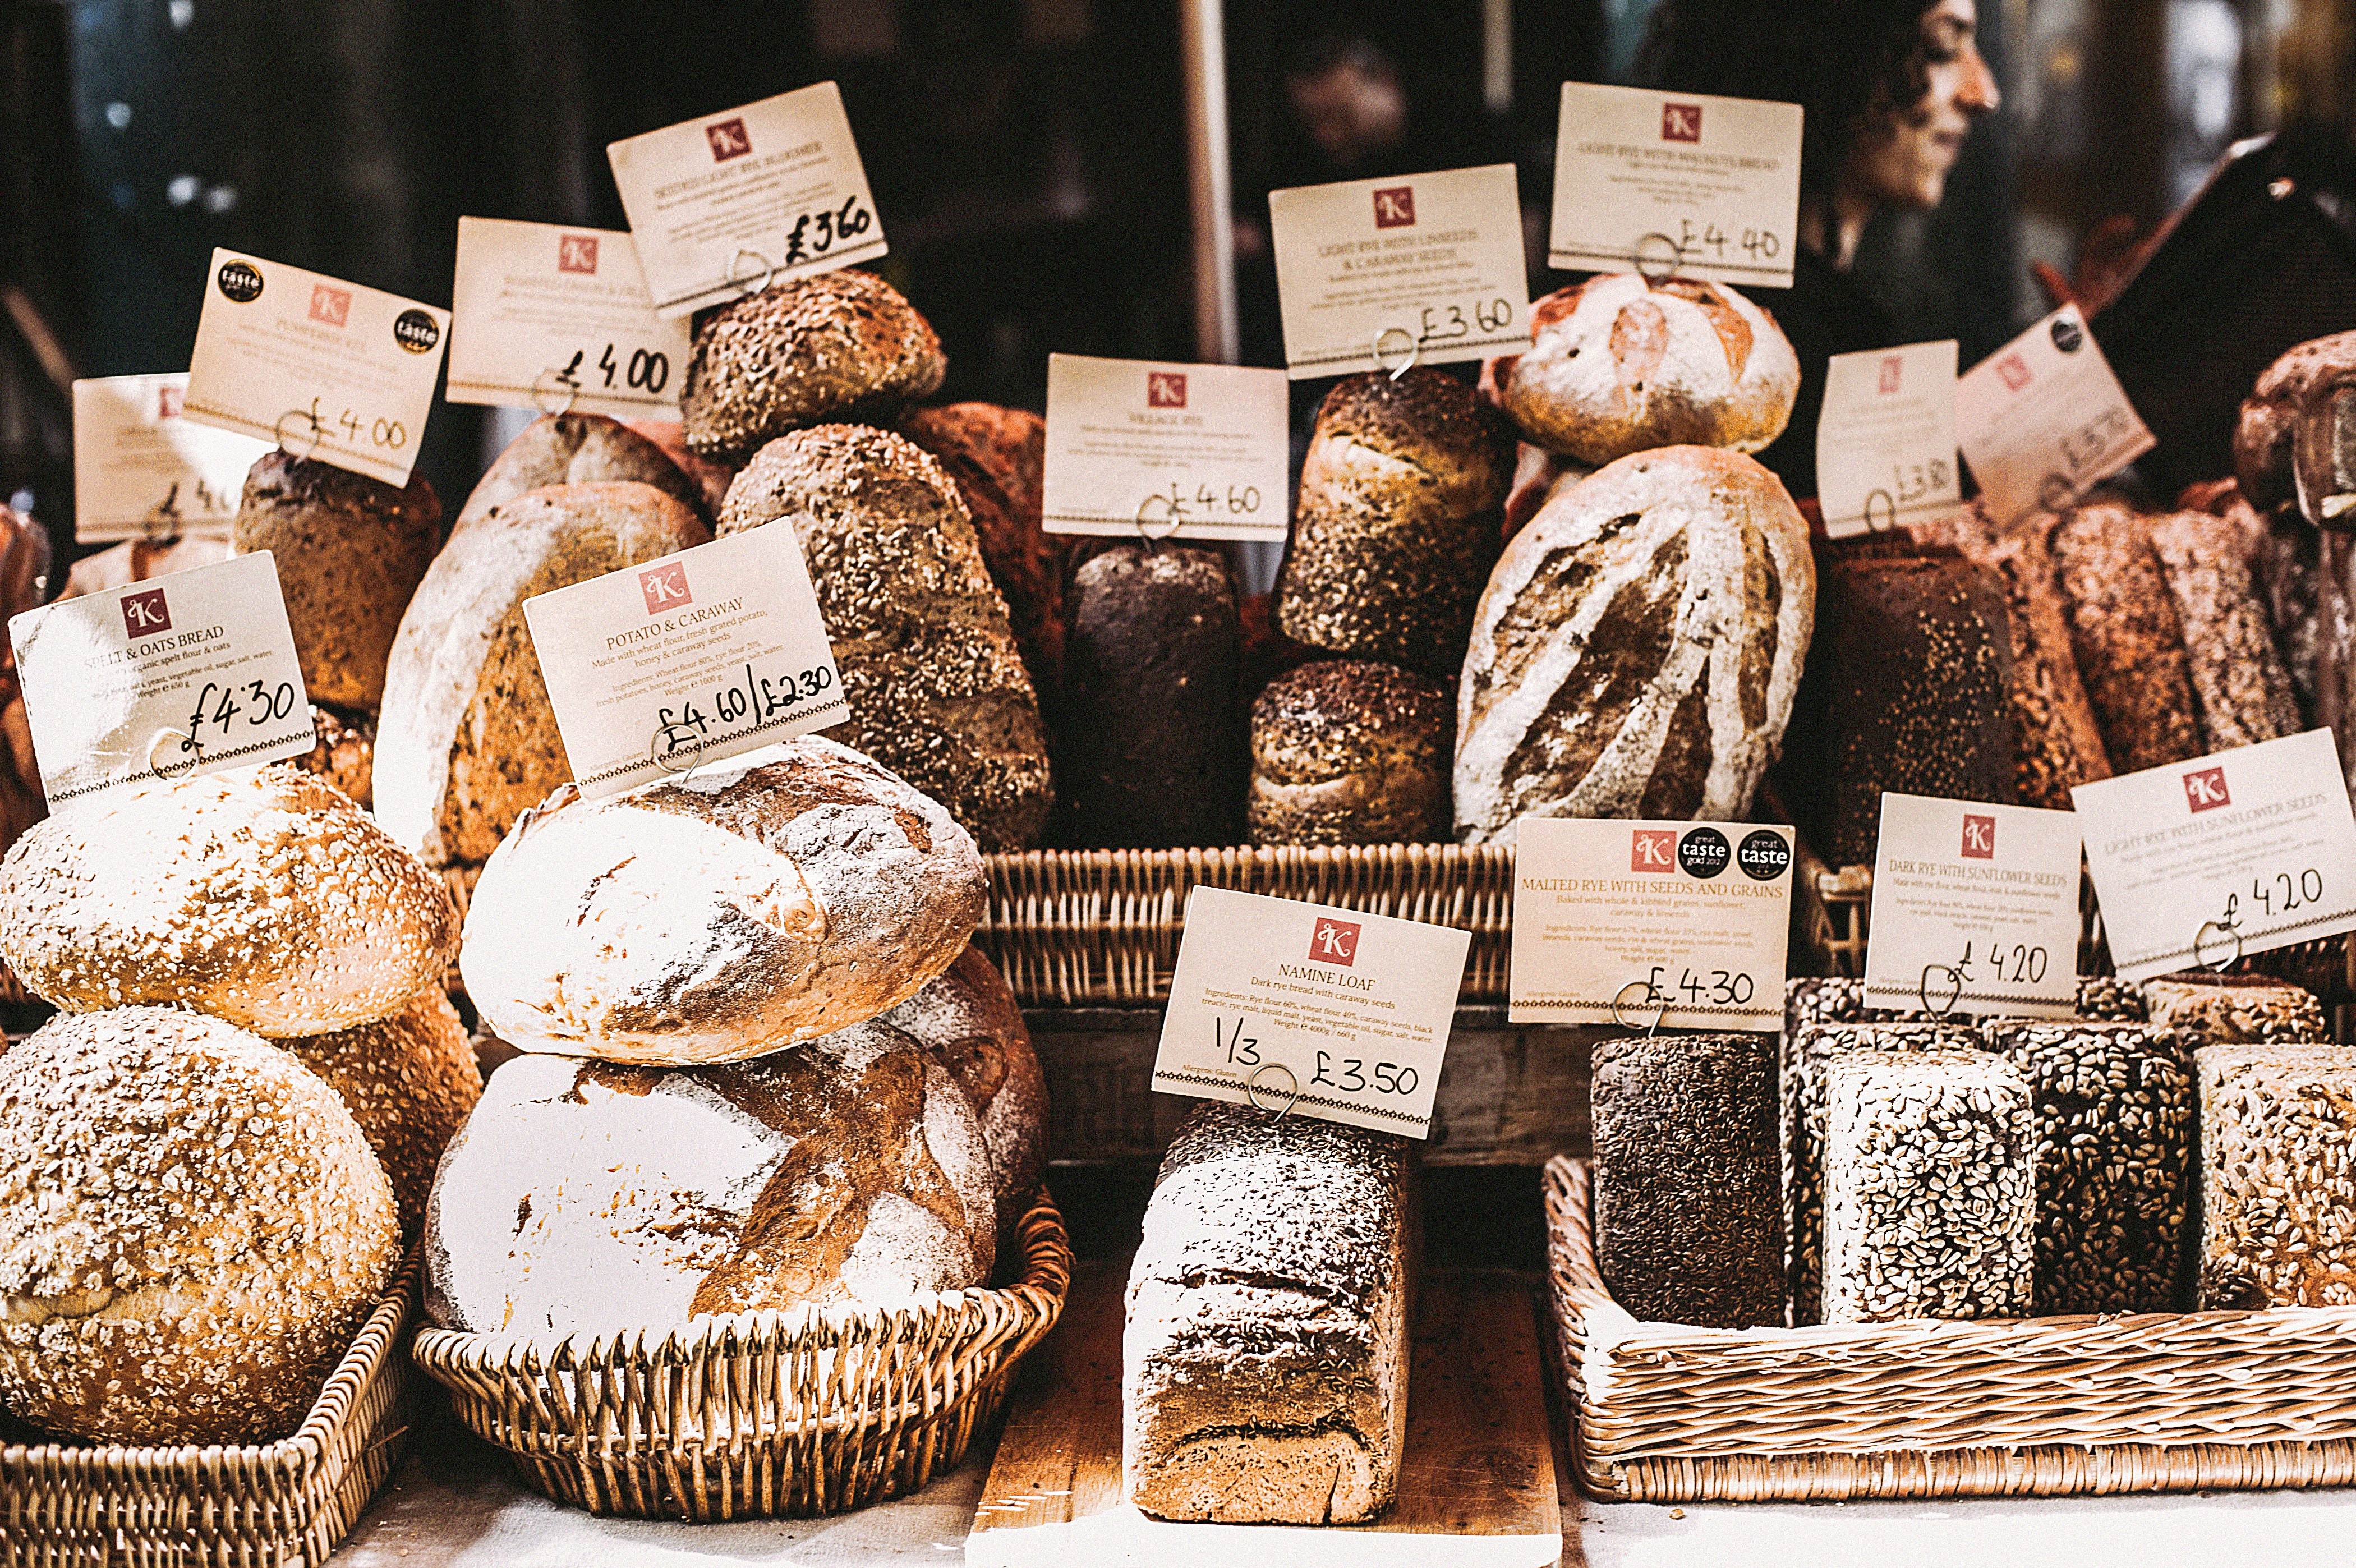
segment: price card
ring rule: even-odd
[[[1419,1138],[1426,1137],[1470,942],[1469,931],[1197,885],[1192,891],[1151,1083],[1156,1090],[1283,1111]]]
[[[2356,929],[2356,822],[2330,732],[2319,730],[2072,788],[2073,800],[2085,830],[2085,851],[2117,972],[2129,982]]]
[[[571,409],[615,415],[676,418],[679,386],[690,348],[689,322],[656,317],[628,232],[463,217],[459,220],[446,396],[453,403]]]
[[[1509,990],[1509,1021],[1772,1032],[1781,1027],[1794,859],[1792,829],[1748,823],[1526,817],[1517,829]]]
[[[53,811],[110,789],[158,779],[180,779],[303,755],[316,745],[311,714],[273,555],[265,550],[215,564],[21,612],[8,621],[45,794]]]
[[[205,534],[226,538],[239,509],[247,471],[269,448],[266,443],[191,421],[182,414],[188,376],[184,372],[79,380],[72,383],[76,539],[82,542],[109,542],[130,538]]]
[[[193,350],[183,412],[187,418],[262,440],[400,487],[409,478],[434,395],[447,333],[448,313],[374,289],[216,249]]]
[[[1548,261],[1558,270],[1588,272],[1675,266],[1680,274],[1767,288],[1791,287],[1795,243],[1803,109],[1794,104],[1573,82],[1562,87]]]
[[[669,319],[753,292],[777,279],[820,272],[884,256],[888,249],[838,89],[831,81],[608,145],[607,154],[658,316]]]
[[[2062,306],[1964,374],[1957,384],[1955,418],[1963,452],[2000,524],[2010,525],[2040,510],[2057,513],[2155,446],[2155,438],[2136,413],[2075,306]]]
[[[1269,369],[1156,362],[1054,354],[1049,357],[1043,526],[1052,533],[1282,541],[1288,530],[1288,382],[1284,372]]]
[[[1527,348],[1531,336],[1517,182],[1512,164],[1273,191],[1269,199],[1288,372],[1294,380],[1423,363],[1476,360]]]
[[[1818,499],[1828,534],[1837,539],[1951,513],[1962,500],[1955,440],[1956,343],[1953,339],[1831,357],[1817,435]]]
[[[1896,1009],[2067,1018],[2075,1015],[2081,843],[2078,817],[2072,812],[1885,793],[1882,803],[1870,911],[1866,989],[1868,1004]]]
[[[523,607],[575,781],[585,798],[596,799],[841,722],[850,713],[801,551],[790,523],[780,521],[526,600]]]

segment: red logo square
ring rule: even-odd
[[[1697,143],[1701,139],[1702,107],[1697,104],[1687,104],[1665,102],[1662,108],[1662,136],[1663,140]]]
[[[1676,830],[1640,830],[1632,831],[1631,871],[1640,873],[1664,874],[1675,871],[1678,865],[1676,846],[1677,833]]]
[[[1315,923],[1309,955],[1312,961],[1353,966],[1362,924],[1319,918]]]
[[[151,636],[169,630],[172,623],[164,589],[158,588],[126,595],[120,602],[127,636],[134,639]]]
[[[1187,376],[1183,373],[1150,371],[1147,381],[1147,400],[1149,407],[1183,409],[1187,407]]]
[[[2222,768],[2221,766],[2190,772],[2182,777],[2190,811],[2196,813],[2230,805],[2231,800]]]
[[[1883,360],[1879,368],[1879,392],[1882,394],[1897,393],[1901,389],[1902,359],[1897,356],[1890,356]]]
[[[2017,392],[2028,385],[2032,375],[2019,353],[2007,355],[1997,365],[1998,373],[2009,390]]]
[[[1375,190],[1373,195],[1375,224],[1378,230],[1411,226],[1416,221],[1414,196],[1412,187],[1399,187]]]
[[[724,161],[749,154],[752,150],[748,134],[741,117],[708,125],[704,129],[714,161]]]
[[[185,387],[167,384],[157,388],[157,413],[159,420],[178,417],[183,413]]]
[[[560,236],[557,264],[559,272],[594,275],[598,270],[598,236],[566,233]]]
[[[1961,854],[1967,858],[1993,859],[1995,854],[1995,820],[1992,816],[1965,814],[1963,819]]]
[[[308,313],[310,318],[339,328],[347,326],[352,295],[348,290],[334,288],[322,284],[314,285]]]
[[[647,611],[650,616],[686,607],[693,603],[682,562],[673,560],[641,571],[639,576]]]

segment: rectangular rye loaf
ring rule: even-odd
[[[1162,1163],[1130,1280],[1123,1349],[1124,1496],[1147,1513],[1173,1520],[1346,1524],[1373,1518],[1395,1497],[1405,1435],[1414,1260],[1412,1148],[1402,1137],[1215,1102],[1198,1107],[1182,1125]]]

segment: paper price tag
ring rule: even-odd
[[[1837,539],[1951,513],[1962,500],[1955,437],[1956,343],[1951,339],[1831,357],[1817,435],[1818,497],[1828,535]]]
[[[1049,359],[1043,525],[1049,532],[1165,538],[1283,540],[1288,530],[1288,382],[1283,372],[1269,369],[1141,361],[1055,354]]]
[[[73,440],[77,541],[104,542],[141,537],[166,538],[183,533],[226,537],[240,506],[247,471],[269,448],[266,443],[191,421],[182,414],[188,376],[185,372],[79,380],[73,383]]]
[[[1516,833],[1508,1021],[1771,1032],[1781,1027],[1794,858],[1792,830],[1748,823],[1525,818]]]
[[[656,317],[629,233],[464,217],[459,220],[446,396],[453,403],[563,409],[616,415],[674,417],[690,348],[689,324]]]
[[[2010,525],[2040,510],[2057,513],[2155,446],[2155,439],[2136,412],[2075,306],[2065,305],[1962,375],[1957,384],[1955,418],[1963,452],[2000,524]]]
[[[774,281],[880,258],[888,249],[837,86],[828,81],[608,145],[609,160],[659,317],[671,318],[758,290]]]
[[[187,418],[276,445],[399,487],[408,481],[432,402],[447,334],[448,313],[380,291],[217,248],[192,354],[183,413]]]
[[[2072,796],[2085,832],[2085,851],[2118,975],[2130,982],[2356,929],[2356,822],[2330,732],[2319,730],[2072,788]]]
[[[8,621],[45,795],[53,810],[112,789],[156,779],[183,779],[308,753],[316,742],[306,693],[272,553],[264,550],[215,564],[21,612]]]
[[[1581,83],[1564,83],[1559,119],[1548,261],[1558,270],[1587,272],[1674,266],[1683,275],[1768,288],[1791,287],[1795,244],[1803,110],[1794,104]]]
[[[1946,1012],[2069,1018],[2075,1014],[2081,841],[2074,812],[1884,793],[1872,892],[1866,983],[1869,1006]]]
[[[1155,1090],[1283,1111],[1419,1138],[1426,1137],[1470,940],[1469,931],[1200,886],[1193,888],[1151,1081]]]
[[[1289,376],[1302,379],[1488,357],[1526,348],[1532,336],[1515,166],[1501,165],[1409,177],[1347,182],[1271,191],[1269,201]]]
[[[525,600],[525,615],[575,781],[585,798],[596,799],[841,722],[850,714],[802,553],[790,523],[777,521]]]

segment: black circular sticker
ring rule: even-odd
[[[251,303],[261,295],[263,290],[263,278],[258,269],[246,261],[233,259],[223,263],[217,275],[217,286],[224,296],[238,304]]]
[[[1729,863],[1730,852],[1729,842],[1723,834],[1713,828],[1698,827],[1687,832],[1679,841],[1678,853],[1680,865],[1687,873],[1698,878],[1709,879],[1722,873]]]
[[[2057,348],[2066,353],[2073,353],[2080,349],[2083,341],[2083,330],[2078,322],[2066,317],[2054,320],[2050,330],[2051,338]]]
[[[1774,880],[1790,866],[1793,857],[1790,845],[1781,834],[1762,829],[1746,835],[1736,856],[1743,874],[1756,881]]]
[[[431,315],[423,309],[412,308],[401,312],[394,324],[394,336],[401,348],[413,353],[426,353],[438,345],[440,328]]]

